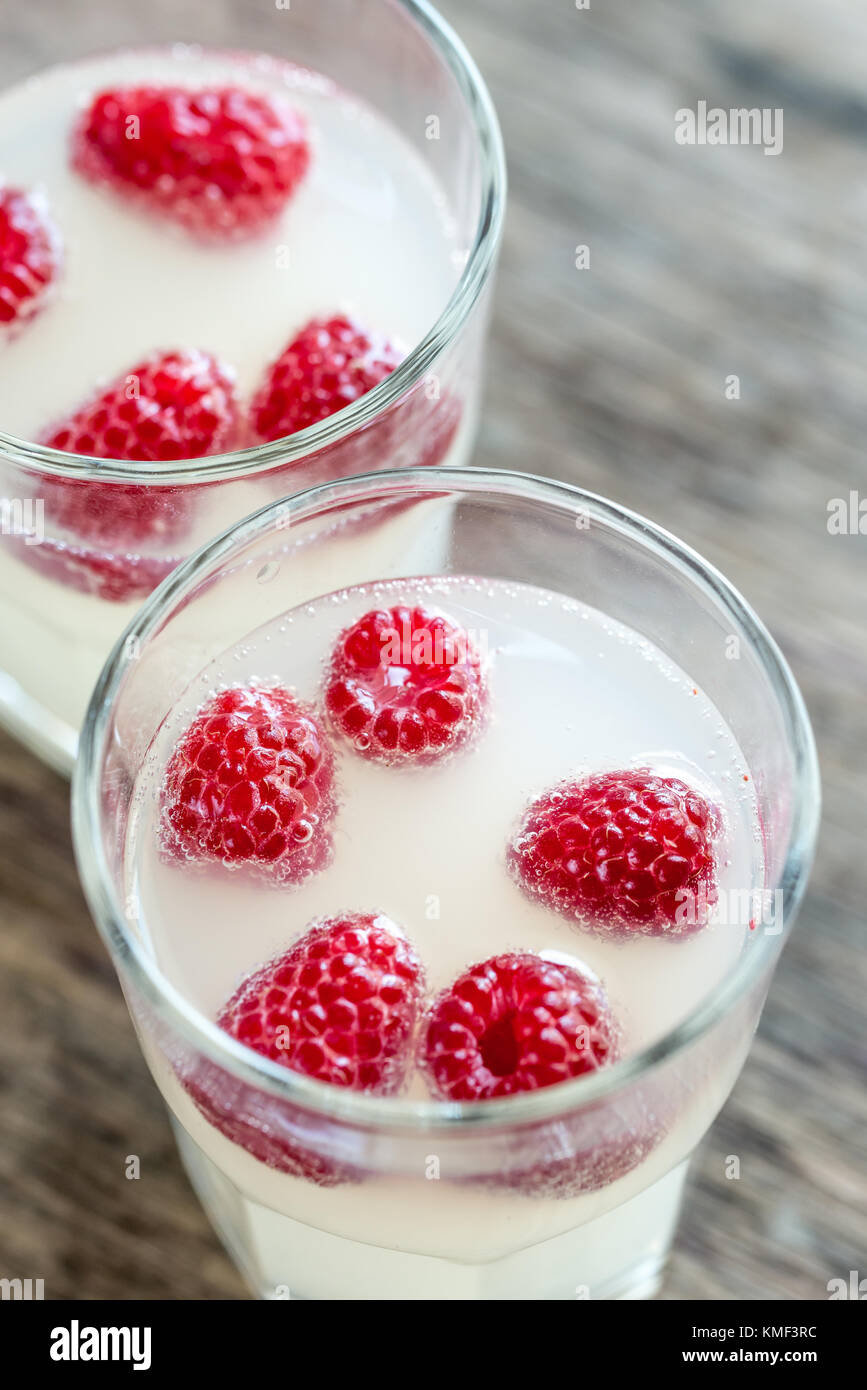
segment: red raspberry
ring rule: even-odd
[[[602,985],[570,965],[554,963],[530,952],[498,955],[471,968],[439,996],[432,1007],[423,1042],[422,1064],[438,1097],[455,1101],[483,1100],[546,1087],[595,1070],[616,1058],[619,1034]]]
[[[430,762],[456,749],[476,732],[481,718],[485,694],[481,660],[466,631],[443,616],[430,613],[422,607],[399,606],[370,611],[338,637],[326,682],[325,703],[331,722],[365,758],[382,762]]]
[[[715,901],[713,840],[720,827],[719,813],[699,793],[677,778],[657,775],[646,768],[597,774],[580,781],[565,783],[543,794],[531,804],[509,851],[510,865],[525,891],[552,908],[603,934],[682,936],[707,924],[707,908]]]
[[[250,411],[251,433],[263,442],[283,438],[331,416],[373,389],[398,366],[404,355],[388,342],[343,315],[309,321],[272,366],[255,396]],[[285,467],[292,490],[351,474],[400,467],[423,467],[441,464],[454,440],[461,417],[460,402],[448,392],[430,394],[428,380],[417,383],[399,401],[362,428],[300,460],[294,460]]]
[[[174,750],[167,768],[163,792],[163,820],[166,848],[186,859],[218,861],[230,867],[254,865],[266,868],[278,881],[296,883],[327,863],[331,847],[327,827],[334,810],[333,755],[314,714],[281,687],[233,688],[221,692],[199,713]]]
[[[59,272],[61,256],[59,235],[41,199],[31,194],[7,187],[0,187],[0,341],[38,311],[43,305]]]
[[[364,1092],[392,1094],[402,1089],[412,1064],[412,1042],[423,984],[422,964],[400,928],[383,915],[354,913],[315,922],[290,950],[249,977],[221,1010],[217,1021],[231,1036],[272,1060],[318,1080]]]
[[[233,372],[205,352],[179,350],[151,356],[120,377],[70,417],[44,434],[42,442],[56,449],[103,459],[156,463],[196,458],[233,449],[241,440]],[[40,480],[48,536],[43,544],[18,549],[22,559],[51,575],[63,571],[63,578],[77,588],[116,602],[144,596],[177,562],[176,555],[166,556],[167,545],[183,537],[189,525],[190,490],[44,475]]]
[[[239,427],[233,372],[207,352],[178,350],[154,355],[130,369],[70,417],[47,431],[41,441],[54,449],[103,459],[168,463],[224,452],[234,447]]]
[[[188,230],[203,237],[223,240],[256,234],[280,213],[308,168],[310,157],[306,119],[283,99],[230,87],[194,91],[177,87],[143,86],[105,90],[96,95],[73,130],[72,162],[77,171],[94,182],[103,183],[184,225]]]
[[[300,331],[270,368],[251,405],[250,416],[253,430],[259,439],[267,441],[285,437],[325,419],[358,399],[382,381],[400,362],[402,355],[386,340],[375,336],[344,315],[312,320]]]
[[[315,923],[287,953],[247,978],[220,1012],[217,1022],[237,1040],[283,1066],[331,1084],[379,1094],[392,1094],[402,1087],[412,1064],[412,1043],[423,986],[423,971],[417,956],[398,926],[382,915],[352,914]],[[200,1057],[180,1080],[206,1119],[227,1138],[270,1167],[327,1187],[361,1176],[350,1164],[324,1151],[328,1134],[320,1124],[284,1100],[272,1098]]]

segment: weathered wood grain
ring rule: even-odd
[[[851,0],[642,0],[594,0],[585,12],[562,0],[448,0],[442,7],[461,32],[493,88],[509,151],[511,199],[494,322],[487,403],[477,461],[553,474],[614,497],[682,535],[728,574],[765,617],[792,662],[813,716],[823,765],[826,816],[809,902],[776,978],[752,1054],[733,1095],[699,1154],[663,1298],[823,1299],[828,1279],[866,1266],[864,1037],[867,786],[864,692],[867,687],[867,537],[828,534],[828,499],[867,489],[864,442],[867,389],[867,295],[862,242],[867,193],[866,13]],[[71,858],[65,785],[0,735],[0,1273],[44,1278],[50,1298],[214,1298],[245,1295],[180,1172],[160,1098],[146,1073],[112,971],[86,914]],[[720,106],[784,107],[784,152],[774,159],[753,148],[683,148],[674,142],[674,113],[702,99]],[[70,13],[58,0],[3,9],[0,84],[36,68]],[[99,45],[99,9],[84,6],[69,37],[71,52]],[[219,39],[227,7],[201,2],[211,38]],[[127,1182],[123,1160],[132,1152],[142,1157],[142,1180]],[[730,373],[741,378],[740,400],[726,400],[723,384]],[[590,247],[589,269],[574,269],[576,245]],[[725,1158],[741,1158],[740,1180],[725,1178]]]

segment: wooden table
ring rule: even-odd
[[[510,206],[493,331],[487,401],[477,462],[549,473],[600,491],[656,519],[697,547],[742,589],[777,635],[804,690],[819,740],[825,788],[824,830],[807,906],[777,974],[755,1046],[734,1094],[700,1151],[663,1298],[824,1299],[829,1278],[867,1269],[863,1005],[867,803],[864,696],[867,685],[867,537],[828,533],[828,500],[866,491],[867,306],[864,259],[867,16],[855,0],[642,0],[595,0],[582,12],[565,0],[447,0],[443,7],[480,63],[500,111],[510,161]],[[245,1293],[180,1172],[161,1100],[146,1072],[112,970],[87,916],[71,858],[66,785],[5,737],[0,737],[0,1275],[43,1277],[48,1298],[243,1298]],[[703,98],[711,106],[784,108],[784,152],[774,158],[753,147],[682,147],[674,141],[675,112]],[[4,13],[0,82],[40,66],[47,36],[70,18],[59,0]],[[123,1161],[132,1152],[141,1157],[142,1179],[126,1181]],[[723,1160],[740,1156],[741,1180],[726,1180]],[[589,269],[574,268],[578,244],[590,247]],[[741,398],[727,400],[725,382],[737,375]]]

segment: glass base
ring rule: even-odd
[[[78,734],[74,728],[29,697],[23,689],[12,677],[0,672],[0,725],[16,740],[64,777],[71,777],[77,754]]]
[[[317,1229],[253,1201],[225,1176],[173,1117],[181,1157],[192,1184],[225,1247],[256,1297],[266,1300],[488,1300],[645,1300],[657,1293],[677,1222],[687,1165],[685,1161],[649,1187],[612,1210],[561,1235],[492,1260],[469,1263],[402,1249],[384,1248]]]

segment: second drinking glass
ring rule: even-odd
[[[502,224],[505,174],[499,130],[484,84],[459,40],[428,5],[411,0],[320,0],[315,6],[234,8],[230,33],[222,11],[202,10],[195,44],[179,42],[178,19],[140,6],[101,6],[100,55],[91,55],[86,32],[57,31],[57,64],[0,94],[0,231],[23,264],[0,267],[0,628],[0,721],[62,770],[71,768],[88,695],[108,650],[143,598],[184,556],[250,510],[299,487],[370,468],[465,462],[475,433],[487,297]]]

